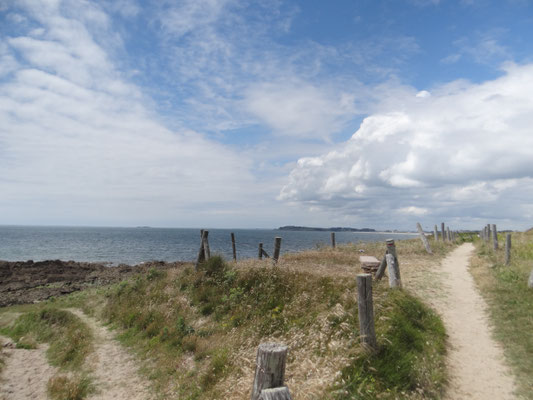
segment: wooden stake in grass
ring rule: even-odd
[[[506,236],[505,256],[505,265],[509,265],[510,264],[511,254],[511,233],[507,233]]]
[[[528,286],[529,288],[533,288],[533,269],[530,274],[528,282]]]
[[[236,250],[236,245],[235,236],[233,232],[231,233],[232,249],[233,255],[233,259],[236,263],[237,259]]]
[[[447,241],[451,242],[451,234],[449,226],[446,229]]]
[[[258,259],[261,260],[262,260],[263,252],[263,243],[259,243],[258,250]]]
[[[275,240],[274,252],[273,256],[273,260],[274,264],[277,263],[279,258],[281,245],[281,237],[276,237]]]
[[[331,242],[332,248],[334,248],[335,250],[336,245],[335,236],[335,232],[331,232]]]
[[[387,240],[386,241],[387,249],[385,255],[382,260],[376,272],[375,276],[376,280],[380,280],[383,276],[385,269],[387,265],[386,258],[386,254],[392,254],[394,257],[397,265],[399,266],[398,258],[397,257],[396,252],[395,243],[393,239],[389,239]]]
[[[399,266],[397,265],[395,257],[391,254],[387,254],[386,257],[387,267],[389,278],[389,284],[390,288],[401,288],[402,286],[401,282]]]
[[[442,241],[444,242],[446,240],[445,225],[443,221],[441,224],[441,229]]]
[[[262,390],[259,400],[292,400],[289,390],[287,387],[279,387],[281,388],[270,389],[266,389]]]
[[[423,243],[427,253],[432,254],[432,252],[429,243],[425,234],[422,228],[420,223],[417,223],[417,229],[421,239]]]
[[[288,349],[286,345],[275,343],[263,343],[259,345],[257,354],[254,381],[252,391],[251,400],[259,400],[263,389],[267,389],[283,387],[284,383],[286,359]]]
[[[487,242],[489,242],[491,238],[491,231],[490,224],[487,224]]]
[[[204,251],[205,259],[207,262],[210,258],[210,249],[209,245],[208,238],[209,231],[205,230],[203,232],[202,239],[202,243]]]
[[[496,225],[494,224],[492,224],[492,228],[493,242],[493,248],[494,250],[498,250],[498,239]]]
[[[372,274],[358,274],[356,278],[357,282],[358,310],[360,333],[360,338],[363,346],[369,350],[374,351],[377,347],[375,332],[372,292]]]
[[[205,260],[204,241],[204,232],[205,232],[202,228],[201,233],[201,242],[199,251],[196,264],[195,265],[195,269],[197,270],[200,263],[204,262]]]
[[[438,228],[436,224],[434,227],[434,240],[437,241],[438,239]]]

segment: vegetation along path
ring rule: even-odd
[[[132,357],[115,341],[111,332],[101,325],[94,319],[86,315],[78,309],[68,309],[73,313],[79,317],[84,323],[92,329],[96,344],[95,352],[90,357],[88,362],[92,364],[93,370],[93,374],[97,390],[89,399],[105,400],[109,399],[122,400],[144,400],[150,398],[147,382],[140,378],[137,372],[137,366]]]
[[[465,243],[452,252],[441,264],[442,272],[444,279],[444,297],[432,299],[433,305],[442,316],[449,338],[448,368],[450,376],[450,382],[446,398],[451,399],[487,399],[491,398],[501,400],[514,399],[515,385],[509,369],[504,363],[503,352],[501,348],[492,338],[485,303],[475,286],[473,279],[468,270],[469,260],[474,249],[473,244]]]

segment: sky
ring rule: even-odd
[[[417,221],[429,230],[442,221],[457,229],[478,229],[490,222],[504,229],[528,229],[533,224],[533,0],[338,0],[334,1],[228,0],[98,0],[0,0],[0,224],[241,228],[272,228],[284,225],[368,227],[378,229],[414,229]]]

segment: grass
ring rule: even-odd
[[[57,308],[53,305],[48,304],[44,306],[23,307],[28,311],[19,316],[15,321],[0,329],[0,333],[10,337],[16,342],[16,347],[24,349],[36,349],[39,343],[48,343],[47,357],[51,365],[58,367],[60,371],[69,372],[68,375],[61,373],[57,374],[49,380],[47,389],[51,399],[72,400],[80,400],[86,397],[91,391],[91,380],[86,371],[85,360],[92,350],[93,345],[91,331],[79,318],[68,311]]]
[[[90,378],[85,375],[70,376],[61,374],[63,375],[57,375],[50,379],[47,385],[47,390],[49,397],[53,400],[84,400],[88,395],[94,391],[94,389]]]
[[[488,245],[480,240],[476,242],[477,254],[472,260],[471,271],[482,294],[487,301],[494,326],[495,337],[501,343],[511,367],[517,377],[516,382],[518,386],[519,394],[528,399],[533,399],[533,334],[533,289],[528,289],[527,282],[532,267],[533,253],[533,233],[517,233],[512,233],[512,241],[511,262],[509,266],[504,266],[504,250],[500,248],[504,242],[505,235],[500,233],[499,238],[500,249],[495,252],[492,248],[492,242]]]
[[[282,342],[289,347],[286,381],[294,398],[326,399],[383,398],[438,398],[445,380],[444,363],[444,332],[439,319],[407,290],[389,291],[386,279],[374,285],[374,302],[379,349],[374,355],[361,351],[358,328],[355,277],[359,271],[359,251],[381,258],[385,249],[384,243],[357,243],[332,249],[325,247],[300,253],[284,255],[276,267],[268,260],[243,260],[230,265],[217,256],[202,265],[198,271],[191,267],[164,270],[152,269],[146,273],[106,288],[93,288],[39,305],[26,306],[15,309],[23,314],[11,328],[12,334],[16,331],[19,342],[27,343],[27,336],[37,342],[52,340],[46,330],[62,326],[56,320],[68,322],[65,315],[43,318],[43,310],[78,307],[117,330],[119,340],[134,351],[143,365],[142,372],[151,380],[153,391],[162,399],[249,399],[257,348],[260,343],[268,341]],[[409,281],[410,270],[421,270],[445,255],[453,246],[443,242],[431,243],[434,255],[427,255],[419,239],[396,242],[404,281]],[[57,398],[81,398],[87,394],[82,375],[60,374],[49,382],[49,396]]]
[[[376,334],[379,339],[377,352],[358,353],[351,363],[342,370],[342,381],[337,390],[337,399],[350,399],[401,398],[421,396],[428,398],[438,398],[446,381],[444,358],[446,337],[444,327],[439,317],[419,300],[405,291],[395,290],[384,293],[376,323]]]

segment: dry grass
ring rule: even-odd
[[[57,301],[61,307],[81,307],[87,313],[112,324],[119,329],[121,342],[133,349],[142,360],[143,372],[153,381],[153,390],[160,398],[201,399],[248,399],[253,379],[257,346],[264,341],[282,342],[290,346],[285,380],[295,399],[351,399],[355,385],[367,395],[356,398],[375,398],[376,391],[383,398],[435,398],[442,384],[443,367],[440,362],[443,356],[438,319],[406,292],[423,293],[432,287],[431,268],[454,247],[450,244],[430,242],[435,255],[427,255],[419,239],[396,242],[404,286],[409,290],[399,295],[398,302],[404,304],[400,310],[391,303],[386,279],[375,285],[374,298],[377,331],[385,354],[388,344],[409,338],[419,343],[416,356],[411,355],[409,346],[400,354],[386,355],[393,360],[381,365],[378,359],[366,358],[359,346],[355,277],[360,271],[359,255],[372,255],[381,260],[385,251],[385,243],[358,243],[338,246],[335,250],[327,247],[282,256],[276,268],[272,266],[271,260],[240,260],[233,268],[221,267],[195,272],[190,268],[161,271],[153,270],[142,276],[105,289],[91,289]],[[396,387],[386,387],[374,365],[387,369],[387,364],[402,363],[405,355],[411,356],[406,377],[400,375],[399,380],[413,380]],[[362,361],[368,382],[353,376],[353,366]],[[58,377],[51,385],[68,387],[71,383]],[[421,314],[432,320],[426,325],[416,325]]]
[[[519,388],[519,392],[524,398],[533,399],[533,334],[533,289],[527,289],[527,281],[532,267],[533,253],[533,232],[519,233],[512,233],[511,265],[504,266],[504,251],[501,244],[505,235],[499,235],[500,249],[495,252],[492,248],[492,242],[489,246],[481,241],[476,242],[477,253],[473,258],[471,264],[471,272],[481,293],[488,303],[496,339],[501,343],[507,358],[517,377],[516,382]]]

